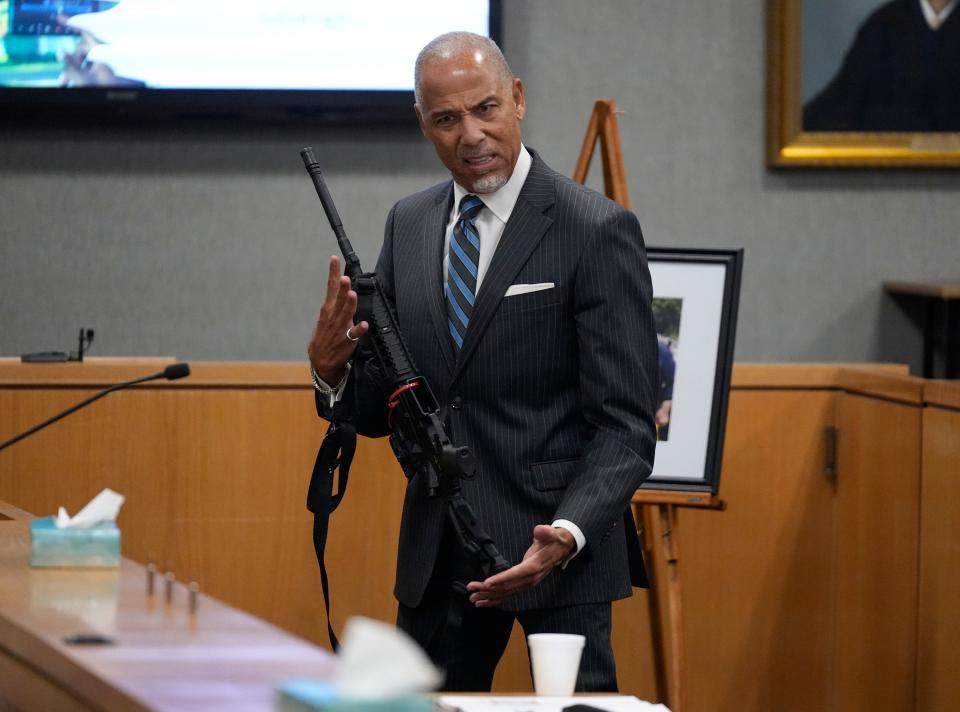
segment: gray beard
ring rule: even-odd
[[[475,181],[472,187],[472,192],[478,194],[486,194],[494,192],[500,188],[508,182],[509,177],[499,174],[490,174],[482,177]]]

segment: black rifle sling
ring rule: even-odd
[[[337,507],[345,494],[350,467],[356,448],[356,429],[351,423],[344,421],[334,421],[328,429],[316,457],[307,495],[307,508],[314,514],[313,537],[314,547],[320,569],[322,589],[327,620],[328,636],[333,650],[338,651],[339,643],[331,625],[329,588],[328,579],[324,561],[324,554],[330,515]],[[339,468],[337,494],[333,495],[333,472]]]

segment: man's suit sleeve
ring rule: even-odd
[[[654,418],[658,380],[658,349],[652,311],[652,288],[639,222],[634,214],[617,206],[604,217],[585,249],[575,277],[574,312],[578,343],[580,388],[584,416],[590,429],[581,458],[578,475],[570,482],[554,517],[575,522],[586,537],[587,549],[599,543],[614,524],[620,522],[635,490],[651,472],[656,442]]]

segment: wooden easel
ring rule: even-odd
[[[647,573],[650,581],[648,603],[656,671],[657,697],[674,712],[684,712],[683,680],[685,665],[683,638],[683,623],[678,510],[682,507],[724,509],[724,503],[715,496],[705,493],[645,489],[636,491],[632,499],[635,520],[640,522],[638,533],[641,537]]]
[[[630,204],[626,178],[622,155],[619,130],[616,116],[617,112],[615,103],[612,99],[596,101],[590,118],[573,179],[581,184],[585,183],[595,146],[598,139],[601,145],[601,155],[604,178],[605,195],[629,210]]]
[[[641,536],[650,584],[648,599],[656,670],[657,697],[674,712],[684,712],[682,686],[684,663],[682,600],[679,564],[680,560],[678,508],[685,507],[723,509],[724,503],[715,496],[707,493],[643,489],[636,492],[632,499],[635,520],[641,524],[638,532]],[[573,177],[579,183],[585,182],[597,141],[601,146],[605,195],[629,210],[630,205],[617,120],[617,110],[614,100],[596,100]]]

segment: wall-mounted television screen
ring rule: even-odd
[[[408,3],[385,0],[270,0],[266,2],[234,0],[0,0],[0,112],[7,118],[41,114],[48,118],[69,117],[73,120],[113,118],[220,118],[352,120],[412,120],[412,67],[417,51],[433,37],[449,30],[466,30],[500,39],[500,0],[417,0]]]

